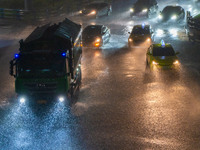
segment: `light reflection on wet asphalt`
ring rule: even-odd
[[[110,21],[107,25],[111,28],[112,36],[109,44],[107,44],[101,49],[84,48],[82,61],[83,83],[78,96],[77,102],[70,108],[58,103],[44,110],[40,106],[38,109],[15,103],[5,105],[1,101],[0,116],[0,149],[11,150],[19,149],[28,150],[49,150],[53,149],[64,150],[68,149],[77,150],[95,150],[150,149],[193,149],[195,150],[200,148],[200,132],[199,128],[200,122],[200,108],[199,63],[200,54],[198,51],[198,44],[190,44],[185,37],[181,39],[182,28],[176,28],[170,32],[170,28],[164,28],[162,37],[156,36],[156,41],[159,42],[161,38],[175,46],[175,50],[180,51],[179,57],[182,64],[180,68],[175,72],[166,70],[162,71],[155,70],[151,72],[146,70],[145,55],[148,44],[144,44],[128,50],[127,46],[128,32],[133,24],[142,22],[142,20],[131,21],[127,16],[128,12],[123,11],[118,19],[116,14],[111,19],[106,18],[96,22],[98,23]],[[1,98],[3,102],[8,101],[8,95],[14,95],[13,78],[7,79],[7,75],[0,75],[2,83],[1,88]],[[0,61],[6,64],[10,55]],[[9,51],[13,51],[13,47],[7,47],[7,56]],[[8,72],[8,66],[3,67],[3,72]],[[155,23],[154,28],[161,27]],[[4,85],[9,88],[3,90]],[[179,30],[176,35],[175,29]],[[154,22],[152,18],[150,23]],[[157,33],[162,31],[155,31]]]

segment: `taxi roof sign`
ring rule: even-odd
[[[165,43],[164,40],[161,40],[161,46],[164,47],[165,47]]]
[[[144,30],[145,27],[145,23],[142,23],[142,27]]]

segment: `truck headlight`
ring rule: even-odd
[[[142,12],[145,13],[149,10],[147,9],[143,9]]]
[[[20,97],[19,100],[20,103],[23,104],[26,102],[26,98],[24,97]]]
[[[171,18],[172,20],[176,20],[177,18],[176,14],[175,16],[174,14]]]
[[[131,7],[130,12],[134,12],[134,9],[132,8]]]
[[[59,96],[61,97],[58,97],[59,102],[64,102],[65,98],[63,96]]]

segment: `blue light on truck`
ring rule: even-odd
[[[15,59],[19,58],[19,54],[15,54]]]
[[[65,57],[66,55],[66,53],[62,53],[62,56]]]

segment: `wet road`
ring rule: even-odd
[[[129,2],[125,3],[118,1],[117,5],[125,6],[117,13],[112,16],[91,21],[97,23],[104,23],[111,28],[112,36],[110,42],[100,50],[84,48],[82,62],[83,83],[78,96],[77,102],[70,108],[60,104],[56,104],[50,107],[40,107],[37,112],[32,108],[22,105],[13,102],[15,94],[14,91],[14,79],[8,76],[9,68],[8,62],[16,51],[16,40],[12,41],[7,41],[7,45],[0,49],[0,60],[1,64],[0,85],[1,92],[0,97],[0,149],[4,150],[16,150],[20,149],[27,150],[71,150],[112,150],[155,149],[184,149],[195,150],[200,149],[200,117],[200,76],[199,72],[200,68],[200,60],[199,43],[190,43],[184,33],[183,27],[184,23],[169,28],[168,25],[161,27],[154,18],[144,21],[149,23],[155,28],[156,38],[156,43],[163,39],[174,46],[175,50],[180,52],[179,56],[181,64],[180,70],[175,73],[168,71],[160,71],[149,72],[146,70],[145,55],[147,45],[130,49],[127,48],[128,32],[133,24],[143,22],[143,19],[137,20],[129,18],[128,14]],[[159,6],[161,7],[165,6],[163,2]],[[159,34],[162,28],[164,34]],[[114,4],[115,9],[119,8]],[[173,28],[173,32],[169,31]]]

